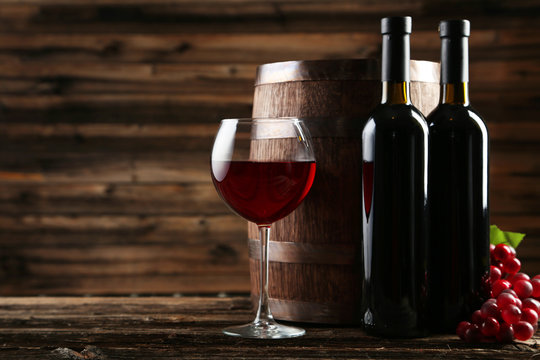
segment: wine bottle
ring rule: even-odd
[[[382,45],[382,101],[372,112],[363,130],[362,136],[363,166],[363,298],[362,311],[364,329],[370,334],[386,337],[418,337],[426,334],[426,315],[427,205],[428,128],[424,117],[411,103],[409,90],[410,42],[409,37],[412,27],[411,17],[391,17],[381,19]]]
[[[466,20],[441,21],[439,28],[441,40],[441,91],[440,104],[427,118],[430,135],[429,191],[430,207],[430,223],[429,287],[430,295],[429,308],[430,328],[435,331],[454,332],[459,321],[468,320],[472,312],[480,307],[483,287],[486,283],[489,272],[489,224],[488,201],[488,132],[483,120],[470,105],[468,95],[468,38],[470,34],[470,23]]]

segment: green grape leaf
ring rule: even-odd
[[[526,235],[522,233],[512,232],[506,232],[501,230],[495,225],[490,225],[490,244],[496,245],[502,243],[512,246],[513,248],[517,248],[518,246],[525,236]]]

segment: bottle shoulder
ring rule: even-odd
[[[408,127],[421,128],[425,128],[427,123],[424,116],[417,108],[410,104],[379,104],[371,113],[368,119],[368,123],[371,122],[373,126],[381,127],[404,128]]]
[[[431,131],[436,129],[440,130],[447,129],[457,130],[462,129],[476,129],[482,132],[487,132],[487,127],[481,116],[478,113],[473,107],[469,105],[465,106],[460,104],[439,104],[428,116],[426,120]]]

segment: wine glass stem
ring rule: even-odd
[[[270,232],[270,225],[265,225],[263,226],[259,226],[260,240],[260,248],[261,252],[260,261],[260,278],[259,301],[257,314],[254,322],[263,322],[270,323],[274,321],[269,305],[268,288],[268,274],[269,264],[268,260]]]

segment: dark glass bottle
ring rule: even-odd
[[[429,304],[431,330],[441,332],[454,332],[459,321],[468,319],[473,311],[480,307],[483,288],[489,273],[489,224],[488,201],[488,131],[482,119],[469,104],[468,91],[468,37],[470,33],[470,25],[468,20],[441,21],[439,28],[442,43],[441,52],[441,93],[440,104],[427,118],[430,135],[429,192],[431,225],[430,231],[429,282],[430,299]]]
[[[411,103],[409,93],[409,66],[410,60],[409,41],[412,25],[411,17],[382,18],[381,24],[382,36],[382,102],[372,112],[363,130],[362,140],[363,154],[363,298],[362,311],[365,330],[370,334],[387,337],[418,337],[426,334],[426,317],[427,203],[428,129],[424,117]]]

